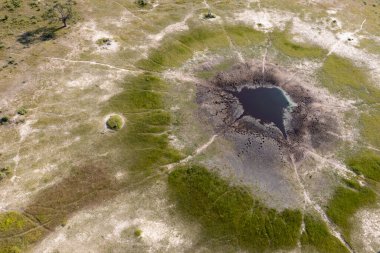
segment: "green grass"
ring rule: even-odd
[[[335,224],[339,226],[346,240],[350,240],[351,231],[353,227],[351,219],[358,210],[364,207],[369,206],[376,203],[376,195],[369,187],[361,186],[355,181],[344,180],[345,185],[340,186],[336,189],[334,194],[332,198],[329,202],[327,208],[327,215]]]
[[[121,117],[118,115],[113,115],[111,116],[110,116],[106,123],[107,127],[112,130],[119,130],[121,129],[123,125],[123,121]]]
[[[225,29],[235,46],[236,45],[242,47],[246,47],[258,45],[264,43],[266,38],[264,33],[261,32],[253,29],[249,27],[241,25],[237,25],[239,26],[226,26]]]
[[[259,201],[254,199],[248,191],[242,187],[232,186],[226,181],[215,174],[200,166],[189,166],[175,169],[169,176],[169,187],[171,195],[175,200],[180,211],[184,214],[195,219],[202,225],[203,231],[208,238],[217,239],[223,238],[223,242],[237,246],[255,252],[262,252],[266,250],[286,249],[290,249],[295,247],[300,236],[301,214],[299,210],[285,210],[281,212],[266,207]]]
[[[166,107],[164,95],[167,84],[157,77],[148,73],[138,76],[125,81],[125,91],[111,99],[110,103],[106,110],[122,112],[127,118],[124,129],[120,130],[118,136],[109,140],[111,146],[120,145],[120,149],[127,166],[130,170],[145,171],[151,171],[156,169],[160,166],[177,161],[182,157],[177,151],[170,147],[169,140],[167,132],[171,125],[171,118],[170,113],[166,111]]]
[[[167,38],[160,47],[151,51],[147,59],[140,60],[137,64],[137,66],[143,69],[153,71],[162,71],[168,68],[176,67],[182,64],[193,56],[194,50],[215,49],[228,46],[228,42],[226,37],[220,29],[215,28],[215,29],[204,28],[197,27],[199,28],[194,28],[187,32],[176,36]]]
[[[335,237],[329,232],[328,228],[324,222],[320,219],[316,218],[309,214],[306,214],[304,218],[305,230],[301,237],[301,241],[303,252],[312,252],[314,250],[320,253],[349,253],[349,250]]]
[[[263,43],[265,40],[265,36],[263,33],[242,25],[237,26],[226,26],[224,33],[223,29],[217,26],[209,27],[194,27],[190,29],[190,31],[171,37],[166,38],[160,47],[151,51],[147,59],[140,60],[137,64],[137,66],[143,69],[153,71],[162,71],[166,69],[179,66],[192,57],[195,51],[210,50],[215,50],[229,47],[229,42],[225,33],[226,32],[230,37],[233,43],[238,46],[244,47],[257,45]]]
[[[355,173],[359,175],[363,175],[367,178],[375,181],[380,182],[380,156],[371,151],[367,150],[366,151],[362,151],[356,154],[351,156],[347,159],[346,163],[350,169],[352,169]]]
[[[25,216],[17,212],[10,212],[0,213],[0,253],[15,253],[20,252],[26,248],[29,245],[40,239],[44,232],[40,229],[36,229],[34,224],[28,220]],[[20,234],[20,236],[16,236]]]
[[[27,109],[23,107],[22,107],[17,110],[17,114],[22,115],[26,115],[27,113]]]
[[[365,141],[374,146],[378,148],[380,148],[380,123],[379,125],[380,119],[380,108],[378,109],[376,108],[366,113],[362,113],[359,120],[359,127],[361,135]]]
[[[297,43],[290,40],[290,36],[289,36],[284,32],[274,31],[274,32],[270,34],[272,42],[275,48],[279,50],[282,53],[290,57],[297,58],[320,58],[327,54],[327,52],[323,49],[319,47],[315,46]]]
[[[350,60],[334,55],[330,55],[324,63],[320,73],[321,80],[323,85],[330,90],[330,92],[339,94],[344,97],[349,98],[359,99],[369,104],[374,103],[378,103],[380,96],[380,90],[371,84],[368,79],[367,74],[364,70],[360,68],[355,66]]]

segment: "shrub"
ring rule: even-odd
[[[141,229],[137,229],[134,231],[134,235],[137,237],[140,237],[142,234],[142,230]]]
[[[136,2],[138,6],[143,7],[147,5],[148,4],[148,0],[137,0]]]
[[[5,168],[0,168],[0,181],[5,178],[9,176],[11,174],[11,170],[10,167],[3,167]]]
[[[216,17],[214,14],[212,14],[210,10],[209,10],[207,14],[204,15],[204,18],[207,19],[212,19]]]
[[[4,125],[9,123],[9,117],[8,116],[4,116],[0,118],[0,125]]]
[[[22,107],[17,110],[17,114],[22,115],[23,115],[27,114],[27,110],[23,107]]]
[[[111,45],[111,39],[107,38],[100,38],[102,39],[98,39],[96,42],[96,43],[98,46]]]
[[[117,130],[121,129],[123,125],[123,121],[122,118],[118,115],[114,115],[112,116],[107,120],[106,124],[109,129],[113,130]]]

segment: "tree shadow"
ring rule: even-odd
[[[17,41],[22,44],[26,46],[27,46],[40,42],[42,42],[56,39],[56,32],[61,29],[63,28],[61,27],[43,27],[30,31],[28,31],[18,36]]]

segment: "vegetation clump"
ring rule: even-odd
[[[373,190],[366,186],[360,186],[356,181],[348,180],[344,180],[344,185],[340,186],[336,189],[334,194],[332,198],[328,204],[326,213],[333,222],[340,227],[342,231],[344,236],[349,240],[350,238],[352,227],[351,219],[358,210],[363,207],[371,205],[376,203],[376,194]]]
[[[140,237],[142,234],[142,230],[141,229],[137,229],[134,231],[134,235],[137,237]]]
[[[0,181],[4,179],[10,175],[11,175],[11,171],[10,167],[2,167],[4,168],[0,168]]]
[[[68,21],[74,18],[74,12],[73,7],[76,3],[75,1],[71,0],[55,0],[51,2],[53,3],[49,3],[45,12],[43,16],[43,18],[51,22],[61,22],[63,25],[63,27],[67,27]]]
[[[123,126],[123,122],[122,118],[118,115],[114,115],[110,116],[106,123],[107,127],[112,130],[120,130]]]
[[[300,236],[300,229],[302,218],[301,212],[297,210],[285,210],[281,212],[266,207],[259,201],[254,199],[248,191],[242,187],[232,186],[202,166],[191,166],[178,168],[169,174],[169,188],[172,196],[176,202],[178,207],[184,214],[196,219],[203,227],[205,235],[214,239],[221,238],[230,244],[256,252],[263,252],[269,250],[290,249],[296,246]]]
[[[27,248],[29,244],[36,242],[42,234],[42,228],[36,228],[34,224],[26,217],[21,213],[13,211],[8,211],[10,212],[0,213],[0,252],[9,253],[18,253],[23,251]]]
[[[26,115],[27,113],[27,112],[26,108],[22,107],[17,110],[17,114],[22,115]]]
[[[304,217],[305,230],[302,234],[301,239],[302,248],[304,249],[304,252],[314,252],[309,248],[314,248],[317,252],[322,253],[349,253],[350,251],[335,237],[330,233],[328,228],[324,222],[320,219],[316,218],[309,214],[306,214]]]
[[[208,13],[204,14],[204,19],[212,19],[216,18],[216,16],[210,12],[212,11],[210,10],[209,9]]]
[[[148,5],[148,0],[137,0],[136,3],[139,7],[143,7],[147,5]]]
[[[10,120],[8,116],[4,116],[0,118],[0,125],[4,125],[8,124]]]
[[[99,46],[103,46],[107,45],[107,46],[111,45],[111,39],[107,38],[100,38],[102,39],[98,39],[96,42],[97,45]]]

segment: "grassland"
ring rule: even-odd
[[[167,106],[171,101],[167,83],[160,77],[163,71],[180,66],[200,51],[210,51],[225,56],[225,51],[239,50],[243,52],[263,46],[268,38],[265,34],[243,25],[220,25],[216,23],[197,23],[192,19],[188,21],[189,31],[167,35],[157,48],[150,50],[147,59],[137,61],[137,67],[149,72],[129,77],[121,84],[123,91],[104,104],[102,115],[117,113],[126,118],[125,127],[114,133],[105,133],[96,144],[96,149],[118,154],[103,160],[94,155],[84,162],[86,166],[72,169],[61,181],[40,191],[25,208],[26,213],[8,212],[0,214],[0,252],[17,252],[42,239],[49,231],[65,224],[72,214],[82,209],[108,200],[146,177],[160,171],[164,165],[179,161],[184,156],[172,147],[169,142],[173,121]],[[169,175],[169,185],[172,196],[184,216],[202,225],[204,238],[214,239],[255,252],[294,248],[300,239],[305,251],[314,250],[321,252],[347,252],[336,238],[332,237],[323,221],[309,215],[305,216],[305,232],[300,236],[301,214],[299,210],[287,210],[280,212],[267,207],[245,188],[230,185],[227,181],[199,166],[189,166],[176,170]],[[32,46],[36,42],[53,39],[62,32],[48,25],[40,18],[41,8],[39,0],[23,1],[21,6],[0,10],[0,25],[4,24],[5,30],[1,29],[0,51],[15,43],[8,38],[16,36],[18,45]],[[379,92],[368,80],[365,71],[355,66],[348,60],[333,55],[328,57],[321,71],[322,82],[331,92],[339,94],[346,98],[358,98],[368,105],[377,104]],[[140,42],[140,33],[156,34],[169,25],[183,20],[193,3],[178,1],[180,8],[173,8],[171,4],[161,4],[156,7],[138,8],[133,1],[117,1],[132,11],[126,16],[137,15],[138,19],[128,21],[128,26],[118,38],[125,48]],[[373,203],[375,195],[371,189],[347,181],[346,184],[338,188],[328,206],[328,213],[331,219],[344,230],[346,237],[353,227],[350,218],[358,209]],[[269,35],[275,50],[292,60],[321,60],[326,51],[314,46],[294,42],[286,32],[275,31]],[[357,173],[378,182],[378,157],[373,153],[362,153],[348,161],[349,166]],[[362,135],[373,145],[380,147],[378,110],[372,106],[370,111],[361,117]],[[140,52],[132,54],[121,52],[117,56],[86,54],[80,56],[81,60],[102,61],[107,57],[107,63],[123,66],[127,58],[136,57]],[[246,9],[246,1],[209,1],[218,16],[228,7]],[[50,113],[38,117],[38,123],[32,127],[42,128],[62,124],[68,120],[64,117],[53,120]],[[70,134],[84,136],[96,123],[83,120]],[[227,60],[208,73],[201,73],[202,77],[209,77],[233,63]],[[95,8],[89,8],[93,12],[110,8],[111,2],[93,1]],[[49,146],[61,146],[61,140],[40,139],[38,145]],[[128,181],[116,181],[114,175],[121,167],[128,175]],[[302,8],[299,3],[282,3],[276,2],[285,9],[293,7]],[[136,228],[135,237],[143,237],[144,233]],[[81,154],[74,154],[70,159],[78,160]],[[37,109],[28,109],[28,114],[33,115]],[[47,112],[58,114],[52,106]],[[73,166],[71,160],[64,163],[69,167]],[[97,168],[91,164],[102,160]],[[50,96],[60,96],[50,90]],[[9,12],[7,20],[1,19]],[[35,146],[27,147],[32,152]],[[130,28],[138,23],[138,28]],[[151,24],[145,20],[154,20]],[[82,115],[75,123],[81,121]]]
[[[275,48],[280,52],[285,55],[289,57],[296,58],[322,58],[327,52],[323,49],[317,46],[308,45],[304,44],[296,43],[292,41],[286,31],[283,32],[275,31],[269,35],[272,41]]]
[[[126,117],[125,127],[118,132],[118,134],[103,143],[110,146],[119,145],[122,151],[122,158],[130,170],[152,172],[160,166],[177,161],[182,157],[180,153],[172,148],[169,144],[168,133],[171,123],[171,116],[166,110],[166,105],[164,101],[165,91],[167,84],[159,78],[150,73],[146,73],[133,78],[126,80],[125,87],[125,91],[114,97],[110,100],[106,110],[107,113],[114,112],[120,113]]]
[[[0,213],[0,253],[18,253],[23,251],[30,244],[35,242],[40,239],[42,235],[46,233],[45,228],[36,227],[32,220],[26,216],[17,212],[10,212]]]
[[[376,203],[376,193],[370,188],[366,186],[360,186],[356,181],[348,180],[344,180],[344,184],[338,187],[335,192],[332,198],[328,204],[326,213],[333,222],[339,226],[343,234],[347,240],[350,240],[351,232],[353,228],[352,220],[351,220],[355,213],[361,208],[370,206]]]
[[[302,247],[304,252],[313,252],[315,251],[321,253],[349,253],[348,249],[335,237],[331,235],[327,226],[322,220],[313,216],[309,214],[304,215],[305,231],[302,233],[301,240]]]
[[[225,244],[232,244],[249,250],[253,252],[262,252],[266,250],[290,249],[295,247],[300,236],[301,214],[299,210],[285,210],[281,212],[266,207],[258,200],[253,198],[249,192],[245,189],[237,186],[232,186],[226,181],[203,167],[194,165],[181,168],[178,168],[169,175],[169,185],[172,196],[176,202],[181,212],[188,216],[197,220],[202,226],[206,235],[212,238],[224,238]]]
[[[348,98],[352,98],[362,100],[364,103],[369,104],[377,103],[380,96],[380,90],[373,85],[370,81],[364,69],[356,66],[349,60],[335,55],[330,55],[325,61],[320,73],[321,81],[323,85],[333,93],[339,94],[343,97]]]
[[[365,176],[368,179],[375,180],[373,181],[380,182],[380,156],[372,151],[366,150],[357,153],[347,159],[346,163],[350,169],[352,169],[356,174]]]
[[[349,60],[335,55],[331,55],[326,60],[319,74],[323,85],[333,93],[338,94],[345,98],[358,100],[361,104],[366,106],[366,112],[360,114],[360,117],[358,127],[360,129],[363,139],[368,143],[376,147],[380,147],[380,134],[379,136],[380,128],[378,123],[380,118],[380,109],[377,105],[380,98],[380,90],[371,83],[365,70],[356,66]]]

